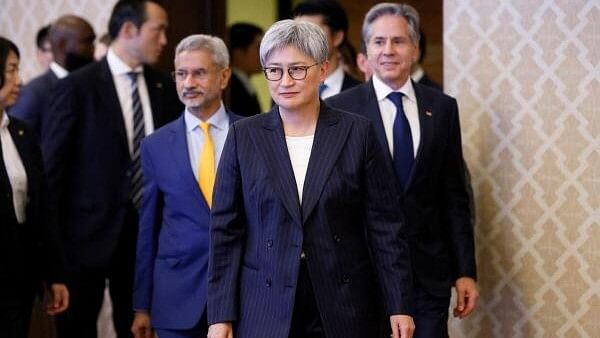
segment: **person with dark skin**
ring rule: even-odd
[[[95,34],[90,24],[83,18],[72,15],[65,15],[56,20],[50,28],[49,35],[54,60],[50,65],[50,69],[24,86],[18,100],[10,110],[9,114],[25,121],[41,137],[51,117],[48,110],[53,94],[53,89],[59,79],[64,78],[70,73],[92,62],[93,58]]]
[[[0,336],[4,338],[18,338],[27,337],[30,322],[33,300],[37,291],[42,288],[42,278],[47,283],[49,298],[45,311],[51,316],[65,311],[69,305],[69,292],[64,282],[64,260],[60,250],[57,232],[44,221],[44,193],[45,181],[41,155],[36,135],[21,121],[6,114],[6,108],[12,106],[18,97],[21,84],[19,72],[19,52],[16,46],[8,39],[0,37],[0,225],[0,285],[1,289],[7,291],[0,299]]]

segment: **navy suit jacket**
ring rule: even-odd
[[[11,290],[7,296],[2,298],[0,303],[5,304],[13,296],[21,296],[12,292],[18,288],[31,288],[32,296],[34,287],[41,287],[41,279],[45,279],[49,283],[64,282],[64,260],[59,243],[58,232],[44,221],[44,200],[45,180],[41,154],[35,133],[22,121],[11,116],[8,128],[16,148],[24,167],[27,178],[27,191],[26,222],[18,225],[13,202],[13,194],[2,153],[2,146],[0,142],[0,262],[2,268],[0,272],[0,286]]]
[[[151,314],[152,326],[156,328],[181,330],[193,328],[202,316],[206,307],[209,231],[209,222],[210,210],[193,173],[190,163],[187,144],[185,120],[183,116],[166,125],[145,139],[142,144],[141,155],[144,178],[144,188],[143,203],[140,213],[140,226],[137,247],[135,279],[133,297],[134,309],[147,311]],[[230,123],[240,118],[229,113]]]
[[[258,99],[256,94],[252,94],[248,92],[245,86],[242,81],[238,78],[236,74],[232,72],[232,75],[230,81],[229,104],[230,109],[235,112],[243,116],[250,116],[258,114],[262,112]]]
[[[404,187],[403,210],[406,217],[408,240],[416,283],[432,294],[449,298],[451,286],[457,278],[465,276],[476,278],[473,228],[469,203],[465,180],[465,169],[462,150],[457,101],[436,89],[413,83],[417,101],[421,135],[419,149],[406,187]],[[328,99],[327,103],[336,108],[359,114],[370,119],[375,127],[375,131],[389,163],[392,161],[377,100],[372,81],[361,85]],[[399,180],[392,180],[400,187]]]
[[[130,195],[131,162],[121,108],[110,69],[105,58],[99,62],[88,65],[72,73],[56,85],[55,97],[51,106],[52,122],[44,136],[42,152],[46,166],[49,184],[51,221],[61,226],[65,239],[66,251],[71,262],[93,267],[105,267],[115,249],[124,226],[126,213],[131,206]],[[184,110],[177,96],[174,84],[168,76],[159,73],[148,66],[144,66],[144,75],[148,89],[155,129],[173,120]],[[135,223],[126,226],[137,227],[137,219]]]
[[[49,110],[53,95],[53,91],[54,87],[58,81],[58,79],[52,70],[48,69],[45,73],[35,78],[25,85],[21,90],[17,102],[9,109],[9,115],[19,118],[29,125],[39,137],[48,124],[50,117]]]
[[[402,233],[403,216],[399,211],[398,192],[388,182],[388,177],[394,176],[392,167],[384,158],[369,121],[359,116],[330,109],[322,101],[303,191],[303,201],[300,206],[296,185],[278,109],[236,122],[230,129],[217,174],[211,219],[211,246],[209,262],[208,323],[233,322],[235,337],[288,337],[294,305],[301,253],[305,252],[307,265],[325,332],[328,337],[371,337],[378,328],[379,314],[382,304],[387,315],[408,313],[410,304],[411,275],[407,248]]]

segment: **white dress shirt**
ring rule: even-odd
[[[335,95],[341,92],[345,74],[344,73],[343,68],[340,64],[335,71],[328,76],[324,81],[324,83],[327,87],[323,90],[320,96],[323,100],[327,98]]]
[[[50,65],[49,67],[58,79],[62,79],[68,76],[69,72],[64,68],[55,62],[53,60]]]
[[[310,135],[308,136],[300,136],[294,137],[290,136],[286,136],[286,142],[297,187],[300,205],[302,204],[303,190],[306,175],[314,139],[314,135]]]
[[[388,86],[374,74],[373,77],[373,83],[380,111],[389,148],[390,154],[394,155],[393,126],[396,115],[396,105],[386,96],[395,91]],[[405,84],[396,91],[404,94],[402,98],[403,108],[411,129],[413,145],[413,154],[416,158],[420,142],[420,125],[418,113],[418,107],[415,93],[410,77]]]
[[[198,180],[199,159],[201,151],[204,145],[205,137],[203,130],[199,127],[201,120],[186,109],[184,113],[184,117],[186,129],[186,137],[190,162],[196,180]],[[229,128],[229,118],[225,110],[222,101],[219,108],[206,122],[209,123],[209,130],[215,149],[215,165],[218,166],[226,138]]]
[[[132,69],[115,54],[112,48],[109,48],[107,55],[107,60],[113,79],[118,96],[120,104],[127,136],[129,150],[131,155],[133,152],[133,141],[134,135],[133,116],[131,80],[128,74],[130,72],[138,72],[138,91],[144,116],[144,121],[145,135],[151,134],[154,130],[152,114],[149,95],[143,72],[143,66]]]
[[[10,183],[12,191],[14,208],[17,221],[22,225],[26,220],[26,206],[28,202],[27,189],[28,189],[26,172],[19,153],[8,129],[8,126],[10,122],[6,111],[4,111],[0,123],[0,142],[2,146],[2,154],[7,173]]]

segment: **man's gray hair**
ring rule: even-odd
[[[308,22],[296,21],[288,19],[275,22],[266,32],[261,42],[260,49],[260,60],[263,67],[266,66],[267,61],[273,52],[288,47],[294,47],[320,64],[328,59],[328,45],[327,38],[323,30],[315,24]]]
[[[200,34],[196,34],[188,36],[179,42],[175,50],[175,57],[185,51],[193,51],[202,50],[211,54],[215,63],[221,68],[229,68],[229,52],[223,40],[215,36]]]
[[[418,45],[420,37],[419,29],[420,23],[419,15],[415,8],[407,4],[389,3],[379,3],[371,8],[365,16],[362,28],[362,35],[363,41],[367,46],[371,37],[372,31],[372,25],[375,20],[382,16],[389,15],[403,17],[408,22],[409,34],[412,42],[416,45]]]

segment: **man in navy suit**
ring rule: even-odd
[[[74,71],[92,62],[93,60],[95,34],[90,24],[83,18],[72,15],[65,15],[56,20],[50,28],[49,35],[54,61],[50,63],[50,67],[46,72],[32,80],[22,88],[21,93],[15,105],[10,108],[9,114],[22,120],[29,124],[39,137],[51,118],[48,109],[52,100],[54,87],[58,81]]]
[[[56,222],[62,229],[70,272],[69,285],[72,295],[71,309],[58,320],[59,337],[96,337],[96,321],[102,302],[107,278],[113,307],[113,320],[118,337],[130,337],[133,318],[132,292],[139,205],[143,191],[139,156],[141,139],[163,125],[175,119],[183,109],[171,79],[148,66],[157,61],[166,43],[167,14],[160,5],[152,1],[123,0],[116,3],[109,21],[109,33],[114,40],[106,57],[71,74],[57,84],[56,96],[51,106],[53,120],[44,136],[43,154],[46,165],[51,196],[50,200],[51,222]]]
[[[182,40],[176,48],[174,76],[179,97],[186,106],[183,116],[163,127],[144,140],[142,147],[142,165],[144,176],[144,201],[140,214],[140,226],[137,249],[133,304],[136,312],[132,330],[136,338],[150,337],[153,329],[162,338],[204,338],[207,334],[206,310],[210,204],[212,196],[200,186],[202,154],[205,146],[212,144],[213,148],[208,150],[215,155],[214,165],[218,164],[230,123],[238,117],[226,111],[221,98],[231,74],[227,49],[221,38],[205,35],[192,35]],[[208,127],[209,137],[201,127],[205,122]]]
[[[366,44],[368,61],[374,73],[371,81],[331,98],[327,101],[331,106],[368,117],[374,124],[377,136],[386,153],[389,162],[395,166],[398,185],[404,193],[402,209],[406,217],[415,288],[414,290],[416,337],[438,337],[447,336],[448,310],[452,285],[456,287],[458,297],[454,315],[463,319],[472,312],[479,296],[477,287],[473,228],[465,180],[465,168],[462,153],[457,101],[438,90],[412,82],[409,77],[411,66],[417,57],[419,17],[415,9],[407,5],[383,3],[373,7],[366,15],[363,26],[363,38]]]
[[[320,98],[325,99],[362,83],[343,70],[342,62],[339,49],[341,45],[347,43],[348,19],[344,9],[336,0],[310,0],[299,3],[295,8],[293,12],[294,19],[308,21],[319,25],[325,32],[328,40],[329,52],[328,58],[329,64],[328,72],[327,76],[320,86],[319,90]]]
[[[327,41],[324,32],[315,24],[284,19],[274,24],[266,33],[261,43],[260,54],[272,98],[278,104],[270,112],[247,118],[232,124],[225,144],[216,182],[210,229],[208,313],[210,338],[254,338],[258,337],[281,338],[353,338],[378,337],[382,311],[386,314],[387,327],[392,329],[394,338],[411,338],[414,325],[410,314],[411,274],[408,249],[403,236],[403,219],[399,203],[399,192],[387,182],[393,171],[375,137],[370,121],[362,117],[330,108],[319,100],[318,89],[327,72]]]

